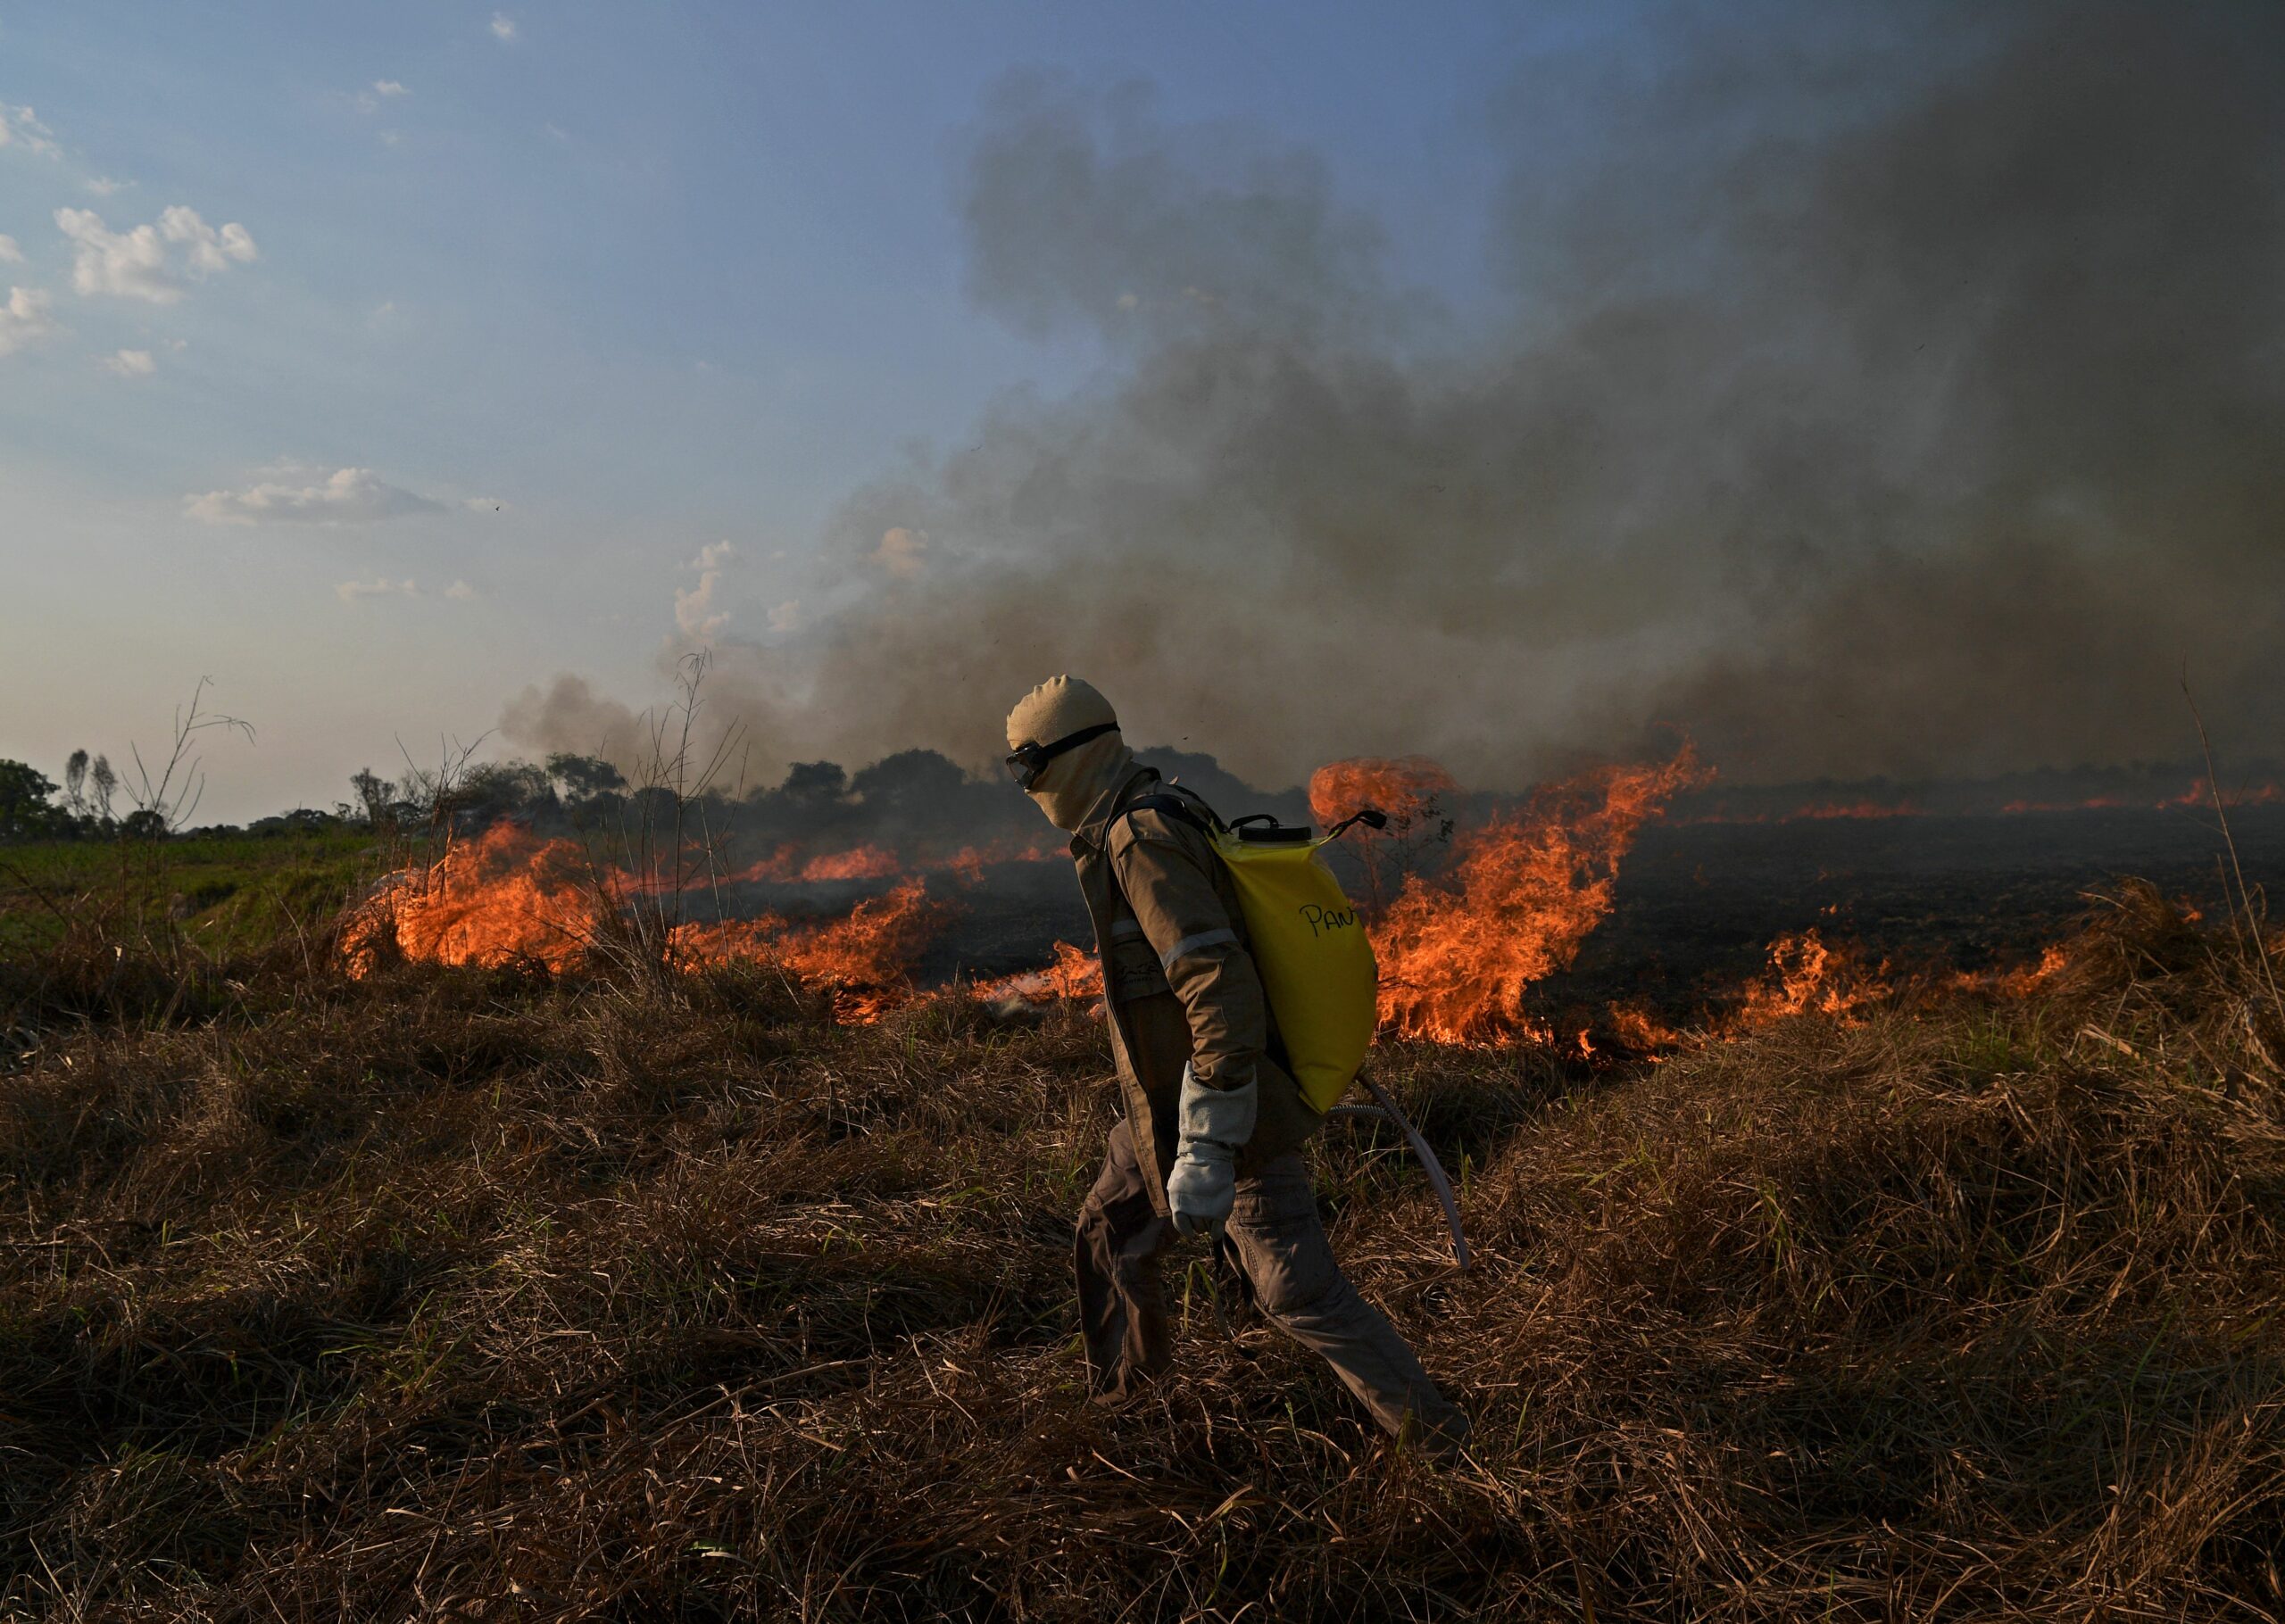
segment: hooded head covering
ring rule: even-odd
[[[1100,735],[1051,759],[1028,793],[1055,826],[1068,833],[1077,828],[1098,800],[1122,781],[1134,764],[1132,753],[1118,732]],[[1061,675],[1038,686],[1018,701],[1007,719],[1007,737],[1010,750],[1027,743],[1046,745],[1086,728],[1118,721],[1109,701],[1086,681]]]

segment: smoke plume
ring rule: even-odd
[[[1976,775],[2184,755],[2183,668],[2225,739],[2266,747],[2285,723],[2285,12],[2272,6],[1921,9],[1909,22],[1826,7],[1659,14],[1658,50],[1543,60],[1519,73],[1491,124],[1510,159],[1487,220],[1499,300],[1463,315],[1401,284],[1388,236],[1316,158],[1161,124],[1143,91],[1091,95],[1050,77],[1010,81],[970,131],[960,195],[976,302],[1026,333],[1093,335],[1105,357],[1095,382],[1066,397],[1001,399],[953,455],[889,475],[851,497],[827,537],[814,620],[783,641],[719,646],[713,717],[742,721],[766,761],[872,758],[912,745],[986,761],[1008,703],[1047,674],[1071,669],[1110,693],[1136,740],[1191,742],[1255,783],[1296,783],[1318,761],[1355,753],[1433,754],[1469,783],[1509,785],[1684,728],[1731,781]],[[524,744],[590,750],[627,714],[566,677],[511,707],[507,733]]]

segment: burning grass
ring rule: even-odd
[[[911,970],[962,908],[929,891],[931,870],[964,887],[980,883],[987,862],[1039,861],[1040,846],[910,860],[879,845],[802,858],[790,850],[734,873],[713,850],[679,850],[628,867],[599,857],[582,842],[499,822],[476,837],[450,843],[437,860],[391,874],[348,922],[347,965],[359,976],[394,960],[461,965],[537,964],[553,971],[633,959],[666,973],[737,962],[768,965],[810,986],[834,988],[848,1018],[873,1019],[912,996]],[[1439,766],[1421,758],[1347,760],[1320,768],[1309,787],[1312,811],[1329,827],[1369,805],[1388,814],[1385,837],[1359,836],[1341,855],[1361,872],[1362,910],[1382,965],[1381,1024],[1394,1033],[1449,1042],[1556,1040],[1554,1030],[1525,1007],[1531,988],[1574,963],[1583,942],[1610,911],[1619,864],[1640,829],[1677,792],[1710,777],[1687,746],[1665,765],[1611,766],[1541,788],[1520,807],[1462,824],[1445,809],[1458,785]],[[735,919],[722,910],[721,886],[777,882],[893,882],[883,895],[856,900],[841,917],[802,921],[769,911]],[[1061,946],[1052,965],[996,983],[996,995],[1029,1003],[1091,994],[1101,982],[1076,963],[1076,951]],[[1583,1053],[1593,1045],[1576,1031],[1567,1035]]]
[[[1381,1445],[1322,1370],[1257,1327],[1226,1335],[1192,1280],[1178,1374],[1139,1409],[1109,1415],[1084,1402],[1065,1255],[1111,1109],[1100,1029],[1068,1001],[1012,1023],[981,998],[943,997],[852,1028],[800,980],[738,961],[658,984],[503,966],[386,964],[355,982],[293,952],[224,966],[195,998],[69,1020],[56,988],[18,1004],[0,1129],[0,1612],[197,1617],[910,1617],[1308,1616],[2269,1617],[2285,1611],[2285,1042],[2266,961],[2151,892],[2124,891],[2024,997],[1962,990],[1684,1042],[1660,1067],[1593,1067],[1548,1047],[1386,1046],[1377,1065],[1458,1175],[1477,1266],[1451,1274],[1434,1200],[1380,1129],[1329,1127],[1317,1164],[1336,1247],[1478,1419],[1469,1457],[1442,1476]]]
[[[1460,834],[1448,874],[1436,878],[1415,873],[1369,927],[1381,968],[1382,1024],[1403,1035],[1454,1042],[1509,1035],[1551,1036],[1526,1015],[1522,999],[1527,988],[1573,962],[1582,943],[1610,910],[1618,866],[1637,831],[1676,791],[1706,776],[1687,748],[1666,766],[1611,767],[1541,791],[1519,816],[1498,816]]]
[[[842,916],[802,921],[767,912],[743,918],[691,918],[686,896],[715,877],[702,854],[634,873],[598,858],[577,840],[540,836],[514,824],[500,822],[476,837],[450,844],[437,861],[389,874],[344,922],[343,963],[354,978],[400,962],[486,966],[524,964],[555,973],[613,965],[696,972],[736,963],[762,967],[835,996],[843,1019],[871,1020],[910,997],[909,968],[958,909],[928,895],[923,878],[908,874],[881,896],[860,899]],[[831,879],[878,878],[900,872],[894,855],[868,846],[825,865]]]

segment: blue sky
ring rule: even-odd
[[[2178,758],[2185,661],[2224,738],[2275,736],[2285,584],[2276,537],[2285,138],[2274,6],[1820,6],[1808,0],[1566,0],[1545,5],[404,4],[0,7],[0,754],[58,772],[70,750],[151,746],[199,677],[258,737],[212,750],[208,816],[336,800],[353,769],[434,760],[443,740],[627,751],[633,710],[662,699],[678,651],[715,650],[712,723],[742,727],[753,774],[928,744],[988,766],[1009,700],[1057,668],[1101,681],[1142,742],[1183,741],[1266,785],[1350,753],[1431,753],[1467,783],[1508,787],[1689,733],[1732,781],[1955,775]]]
[[[1222,120],[1324,154],[1342,195],[1384,221],[1400,272],[1463,307],[1483,291],[1480,222],[1498,174],[1484,126],[1515,63],[1582,26],[1566,12],[1476,6],[659,5],[395,4],[381,5],[155,4],[0,11],[0,684],[9,695],[0,750],[56,772],[69,750],[146,748],[198,675],[259,740],[212,750],[207,815],[235,817],[336,796],[347,772],[491,728],[511,694],[563,668],[639,700],[656,692],[658,653],[683,615],[760,638],[802,612],[808,559],[836,504],[914,446],[953,443],[1000,391],[1072,387],[1105,362],[1084,335],[1034,342],[972,308],[953,197],[964,134],[993,87],[1013,70],[1061,71],[1086,87],[1146,79],[1170,124]]]

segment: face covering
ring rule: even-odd
[[[1132,766],[1132,755],[1118,732],[1106,732],[1051,758],[1026,791],[1053,824],[1067,832],[1075,831],[1101,796],[1119,783]],[[1039,685],[1018,702],[1008,718],[1007,733],[1010,750],[1025,744],[1048,745],[1089,728],[1116,725],[1116,715],[1107,699],[1084,680],[1064,675]]]
[[[1100,799],[1123,781],[1134,767],[1133,753],[1117,732],[1098,737],[1053,759],[1027,793],[1053,825],[1068,833],[1076,831]]]

